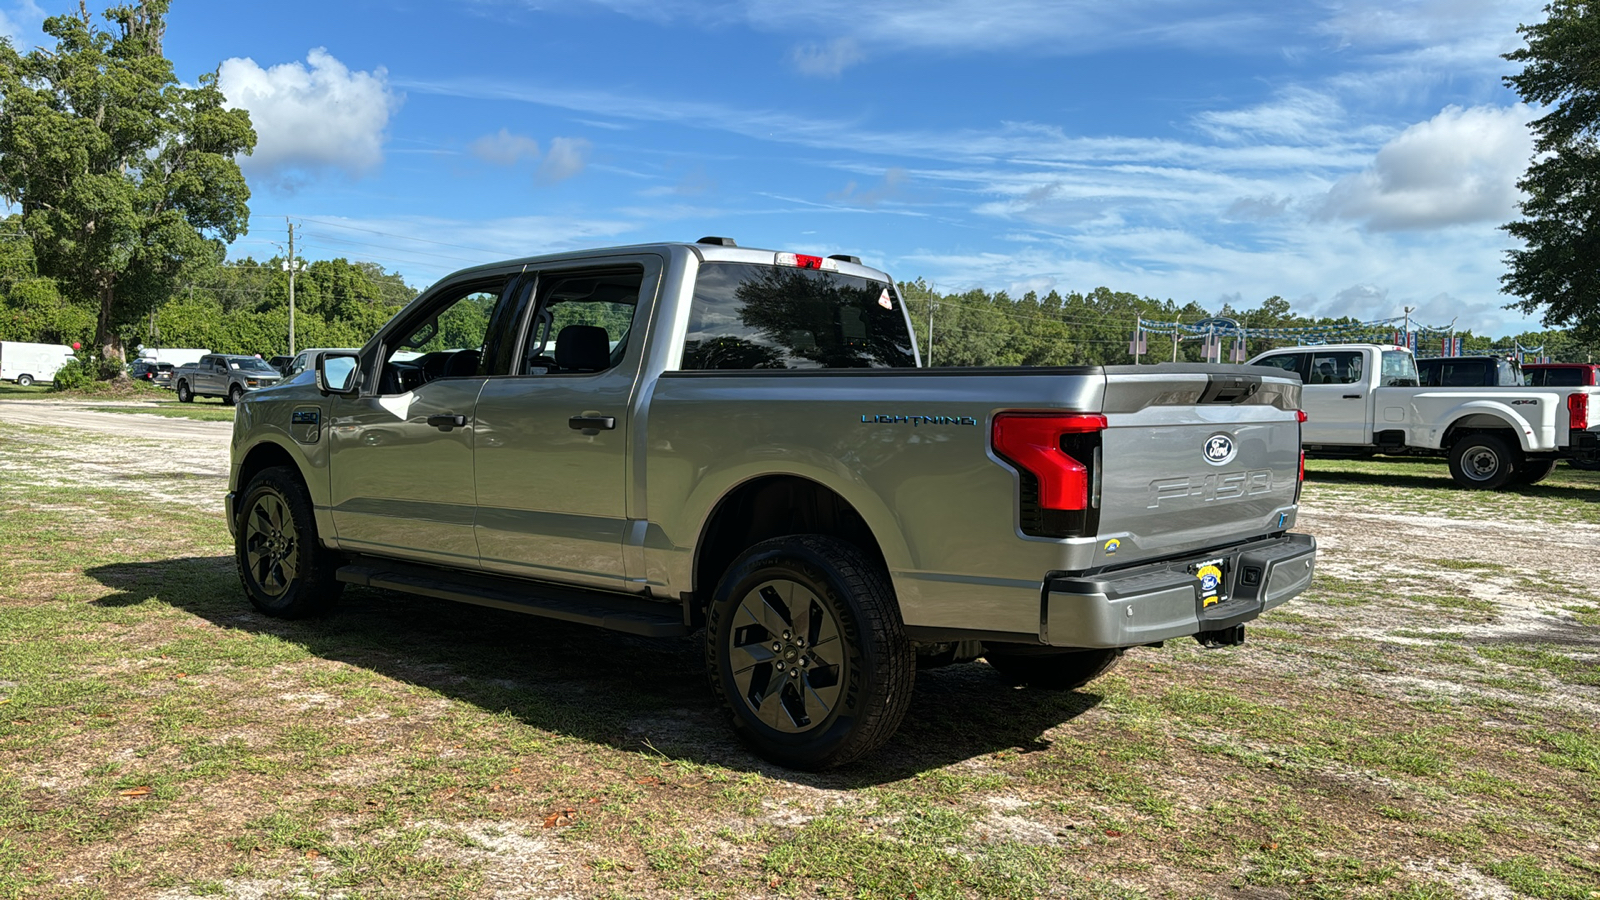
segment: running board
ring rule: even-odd
[[[677,606],[620,595],[488,576],[376,561],[366,561],[338,568],[336,578],[345,583],[473,604],[599,627],[645,637],[672,637],[690,634]]]

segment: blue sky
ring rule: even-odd
[[[165,47],[184,80],[217,68],[230,102],[251,110],[261,142],[244,167],[252,188],[252,228],[233,253],[269,257],[285,239],[284,215],[302,223],[306,256],[371,258],[422,286],[466,264],[572,248],[727,234],[746,246],[856,255],[902,279],[925,278],[942,290],[1087,291],[1099,285],[1214,308],[1282,295],[1303,312],[1379,319],[1415,305],[1420,320],[1498,334],[1527,327],[1498,289],[1520,175],[1531,153],[1526,123],[1536,115],[1502,85],[1518,24],[1541,20],[1541,4],[1522,0],[1355,0],[1311,3],[1031,0],[563,0],[346,0],[252,4],[174,0]],[[24,47],[39,43],[42,16],[77,8],[64,0],[0,0],[0,29]]]

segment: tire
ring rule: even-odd
[[[998,650],[988,653],[985,658],[994,669],[1013,684],[1025,684],[1036,688],[1052,690],[1072,690],[1082,687],[1112,669],[1121,659],[1124,651],[1120,649],[1060,651],[1036,651],[1029,649],[1008,651]]]
[[[273,467],[256,474],[242,495],[235,539],[236,565],[242,585],[252,605],[262,613],[277,618],[292,619],[323,615],[332,609],[344,587],[334,576],[339,564],[338,555],[320,545],[310,498],[296,471],[288,467]]]
[[[229,388],[227,393],[223,399],[224,405],[233,406],[237,405],[244,392],[237,384]]]
[[[34,380],[32,376],[28,374],[22,374],[17,377],[16,384],[21,387],[28,387],[34,384]]]
[[[1503,439],[1491,433],[1472,433],[1462,437],[1452,445],[1449,455],[1449,471],[1458,485],[1471,489],[1496,490],[1510,482],[1516,470],[1520,455]]]
[[[1525,459],[1522,464],[1515,472],[1511,480],[1515,484],[1523,486],[1530,486],[1543,480],[1551,474],[1560,460],[1550,459]]]
[[[195,396],[192,390],[186,381],[180,380],[177,384],[176,388],[178,400],[184,403],[193,402]]]
[[[851,544],[823,535],[799,535],[766,540],[747,549],[730,567],[716,589],[707,613],[706,662],[711,688],[729,713],[735,732],[758,756],[785,767],[813,771],[845,764],[880,747],[896,731],[908,708],[915,678],[915,660],[886,571]]]

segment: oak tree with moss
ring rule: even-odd
[[[253,149],[256,137],[246,111],[226,108],[214,73],[202,75],[194,87],[180,83],[161,47],[170,0],[148,0],[109,7],[98,24],[80,0],[78,14],[46,18],[43,31],[57,43],[22,53],[0,38],[0,195],[22,210],[23,224],[31,238],[40,274],[54,279],[64,293],[88,302],[98,311],[94,344],[107,360],[125,358],[119,328],[143,320],[195,269],[221,260],[224,245],[247,231],[249,190],[235,159]]]

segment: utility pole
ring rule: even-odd
[[[288,356],[293,357],[296,352],[295,327],[295,279],[298,270],[303,267],[303,263],[297,263],[294,250],[295,230],[294,223],[285,216],[288,229],[288,248],[287,259],[283,264],[283,269],[289,273],[288,300],[289,321],[288,336]]]

